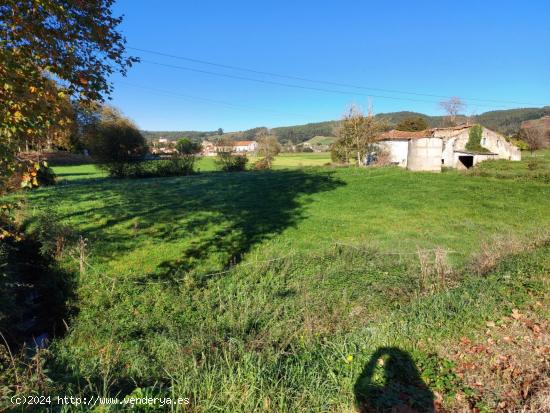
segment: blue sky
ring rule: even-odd
[[[550,104],[550,4],[548,0],[518,1],[346,1],[178,1],[118,0],[114,13],[126,15],[121,27],[129,46],[219,64],[284,75],[384,90],[360,89],[271,76],[132,50],[130,54],[142,57],[144,61],[131,68],[126,79],[117,74],[112,78],[115,88],[112,103],[147,130],[213,130],[220,127],[227,131],[241,130],[258,126],[272,127],[338,119],[351,102],[366,107],[370,99],[375,112],[409,110],[441,115],[437,103],[441,98],[424,95],[459,96],[468,102],[467,113],[480,113],[489,110]],[[234,77],[258,79],[252,81]]]

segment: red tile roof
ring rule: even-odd
[[[251,144],[255,143],[255,141],[236,141],[232,144],[235,146],[247,146]]]
[[[429,137],[433,135],[433,130],[415,131],[410,131],[390,130],[392,131],[385,132],[378,136],[377,140],[396,140],[411,139],[415,139]]]

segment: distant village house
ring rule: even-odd
[[[232,147],[224,146],[205,140],[201,143],[202,147],[201,154],[205,156],[215,156],[218,152],[222,152],[229,151],[240,154],[246,154],[255,152],[257,148],[257,141],[238,141],[232,142]]]

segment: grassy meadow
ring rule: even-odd
[[[285,153],[277,156],[273,164],[273,169],[279,169],[296,168],[312,166],[321,166],[331,162],[330,153]],[[105,172],[97,168],[92,164],[86,164],[75,166],[59,166],[55,167],[56,173],[61,180],[75,180],[106,177],[107,175]],[[212,172],[217,170],[215,163],[215,157],[203,157],[197,162],[196,169],[200,172]],[[259,158],[255,156],[249,156],[249,160],[248,167],[251,168],[254,162],[256,162]]]
[[[235,173],[215,172],[210,158],[200,160],[200,174],[186,177],[125,180],[108,179],[92,165],[56,168],[62,184],[27,193],[28,232],[35,230],[42,213],[87,239],[86,270],[80,273],[74,252],[63,255],[63,265],[75,274],[75,291],[66,334],[54,341],[49,350],[49,373],[56,386],[68,394],[126,395],[130,394],[175,395],[192,399],[183,411],[196,412],[351,412],[364,403],[371,384],[384,385],[381,373],[368,363],[377,350],[398,348],[413,360],[432,392],[443,395],[443,404],[453,405],[456,392],[471,393],[454,373],[445,370],[444,346],[483,329],[486,322],[541,299],[549,291],[550,251],[547,234],[550,229],[550,184],[532,175],[529,161],[486,163],[480,170],[505,171],[522,179],[507,179],[499,173],[472,174],[449,171],[439,174],[409,172],[396,167],[359,169],[327,167],[328,154],[279,155],[272,170]],[[480,411],[491,411],[491,396],[475,399]],[[550,153],[541,151],[535,172],[547,167]],[[377,396],[378,409],[393,402]]]

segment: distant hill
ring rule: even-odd
[[[544,147],[550,148],[550,116],[545,116],[538,119],[529,120],[525,121],[521,124],[522,129],[530,129],[532,128],[540,130],[544,137],[545,141]]]
[[[209,137],[217,135],[217,131],[146,131],[142,130],[141,132],[144,137],[147,141],[155,140],[161,138],[165,138],[169,140],[176,140],[181,138],[186,137],[193,140],[203,140]]]
[[[540,118],[546,116],[550,116],[550,105],[542,108],[525,108],[491,111],[473,117],[471,121],[479,123],[488,128],[506,135],[516,134],[520,129],[523,122]],[[302,143],[317,136],[335,136],[338,120],[327,121],[307,124],[272,128],[271,132],[282,142]],[[446,118],[442,116],[431,116],[416,112],[403,111],[399,112],[384,113],[376,115],[387,123],[389,128],[393,128],[407,117],[423,117],[430,127],[440,127],[445,126]],[[146,139],[150,140],[162,137],[173,140],[183,137],[187,137],[191,139],[201,140],[218,136],[216,131],[180,131],[158,132],[142,131]],[[249,130],[224,134],[224,136],[237,140],[253,140],[257,133],[266,127],[257,127]],[[467,118],[462,115],[457,117],[457,123],[465,122]]]
[[[486,127],[507,135],[510,135],[518,133],[521,127],[522,122],[539,118],[550,115],[550,106],[546,106],[542,108],[528,108],[494,111],[486,112],[476,117],[476,121]]]
[[[332,144],[336,141],[337,138],[333,136],[316,136],[304,142],[304,144],[307,144],[311,146],[328,146]]]

